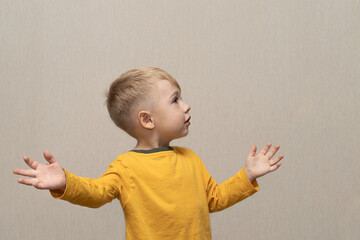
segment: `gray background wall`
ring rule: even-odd
[[[49,149],[65,168],[78,175],[97,178],[118,155],[133,148],[136,142],[114,126],[107,114],[104,94],[111,82],[125,71],[135,67],[158,66],[170,72],[181,84],[184,98],[191,106],[192,123],[189,136],[173,142],[173,145],[188,146],[200,155],[211,174],[220,183],[233,175],[244,166],[245,160],[252,143],[261,147],[269,141],[281,145],[280,152],[285,155],[282,166],[278,171],[259,179],[260,191],[250,198],[224,211],[211,215],[213,239],[357,239],[360,235],[359,145],[360,59],[360,2],[355,0],[290,1],[280,0],[258,1],[17,1],[1,0],[0,5],[0,84],[1,116],[0,169],[1,173],[0,224],[1,239],[124,239],[125,228],[122,210],[118,200],[95,210],[72,205],[66,202],[52,199],[48,192],[17,184],[17,176],[12,174],[12,169],[26,166],[21,159],[24,154],[44,163],[42,152]]]

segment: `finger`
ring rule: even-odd
[[[276,153],[279,149],[281,147],[278,145],[276,145],[271,151],[267,152],[266,157],[269,159],[271,159]]]
[[[256,153],[257,148],[256,145],[253,145],[251,148],[250,153],[249,151],[248,157],[254,157]]]
[[[279,155],[278,157],[272,160],[270,160],[270,165],[272,166],[276,164],[282,159],[283,159],[284,156],[283,155]]]
[[[35,170],[36,170],[37,167],[39,163],[30,159],[29,157],[25,156],[23,157],[26,164],[31,168]]]
[[[279,168],[281,165],[281,163],[279,162],[274,165],[270,167],[270,172],[272,172]]]
[[[21,178],[17,180],[19,181],[18,182],[25,185],[33,186],[34,182],[34,179],[32,178],[27,179]]]
[[[32,169],[25,169],[27,170],[21,169],[15,169],[14,168],[13,173],[16,174],[29,177],[36,177],[35,171]]]
[[[56,160],[53,155],[49,152],[48,151],[44,151],[44,152],[43,154],[45,159],[51,164],[56,162]]]
[[[267,143],[266,146],[259,152],[263,155],[265,155],[271,146],[272,145],[269,141],[268,145]]]

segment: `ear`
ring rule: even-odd
[[[151,130],[155,127],[153,119],[150,112],[146,111],[140,111],[138,114],[138,118],[139,122],[143,128]]]

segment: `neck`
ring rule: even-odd
[[[164,142],[156,141],[147,141],[141,140],[141,142],[138,138],[136,148],[135,146],[134,150],[150,150],[155,148],[164,147],[169,147],[169,141]]]

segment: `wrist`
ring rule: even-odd
[[[253,177],[253,175],[252,175],[250,170],[246,167],[244,169],[247,177],[251,183],[255,181],[256,179],[257,178]]]
[[[62,169],[63,173],[61,180],[61,183],[56,186],[55,188],[55,185],[53,190],[52,188],[52,191],[57,193],[62,194],[65,192],[67,180],[66,174],[64,169]]]

